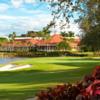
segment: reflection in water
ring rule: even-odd
[[[6,57],[8,58],[3,57],[1,58],[0,59],[0,64],[5,64],[15,61],[22,59],[24,58],[13,57],[11,58]]]

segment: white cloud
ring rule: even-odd
[[[3,20],[14,20],[16,18],[14,16],[2,15],[0,15],[0,21]]]
[[[35,1],[37,0],[25,0],[25,3],[32,3],[32,4],[37,2]]]
[[[4,12],[9,9],[9,5],[5,4],[6,3],[1,3],[0,6],[0,12]]]
[[[11,2],[15,8],[17,8],[21,7],[22,3],[23,5],[23,0],[11,0]]]
[[[43,28],[45,26],[50,22],[50,16],[46,17],[48,16],[42,16],[44,15],[40,16],[38,15],[35,17],[19,17],[17,20],[17,21],[14,26],[15,26],[15,28],[23,31],[24,32],[28,31],[29,30],[39,30]],[[20,24],[19,25],[19,23],[20,23]],[[16,28],[16,26],[17,26],[17,27]]]
[[[79,24],[77,23],[71,22],[65,26],[61,29],[61,25],[58,23],[57,22],[56,26],[51,28],[52,32],[54,33],[58,33],[58,34],[63,31],[67,32],[71,31],[75,33],[77,35],[81,33],[81,29],[79,28]]]
[[[34,15],[32,14],[37,15],[45,12],[43,11],[38,9],[38,10],[27,9],[25,8],[20,8],[20,12],[21,11],[27,14],[31,14]]]
[[[41,15],[37,15],[36,17],[30,16],[32,17],[28,16],[14,16],[0,15],[0,25],[1,29],[0,27],[0,33],[2,33],[6,34],[14,31],[18,33],[18,34],[22,33],[21,34],[25,33],[30,30],[40,30],[50,22],[51,16],[43,14],[39,14]]]
[[[79,34],[81,30],[79,28],[79,24],[75,23],[70,23],[69,26],[70,27],[65,29],[66,32],[71,31],[77,33],[75,34]]]
[[[49,23],[52,18],[52,17],[51,15],[43,14],[41,13],[34,17],[30,16],[32,17],[28,16],[14,16],[0,15],[0,33],[9,33],[14,31],[18,33],[16,34],[18,34],[22,33],[21,34],[25,33],[30,30],[40,30]],[[80,34],[78,33],[80,32],[79,25],[74,23],[70,23],[70,27],[66,27],[65,30],[66,32],[71,31],[75,32],[76,34]],[[55,28],[50,29],[54,32],[58,32],[59,34],[60,30],[60,26],[59,25],[54,29]]]
[[[12,5],[16,8],[20,8],[24,3],[31,4],[35,4],[36,2],[36,0],[11,0]]]
[[[51,0],[44,0],[47,2],[51,2],[53,1]],[[57,0],[52,0],[55,2],[59,1]]]

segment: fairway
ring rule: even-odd
[[[12,62],[12,63],[20,65],[28,64],[32,64],[32,67],[30,68],[14,71],[4,72],[0,72],[0,100],[24,100],[35,96],[33,95],[38,91],[47,87],[52,86],[57,84],[61,84],[67,82],[75,82],[82,79],[84,75],[89,74],[90,74],[92,70],[93,70],[96,65],[100,65],[100,59],[94,58],[82,57],[84,58],[78,57],[42,57],[44,58],[40,57],[42,58],[30,58],[15,62]]]

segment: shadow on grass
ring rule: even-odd
[[[31,87],[31,88],[26,89],[28,90],[23,89],[20,91],[13,90],[13,91],[4,90],[0,90],[0,100],[25,100],[29,98],[33,98],[35,93],[39,91],[39,89],[35,89]]]
[[[96,66],[100,65],[100,62],[91,62],[93,61],[88,62],[84,62],[78,61],[80,62],[65,62],[59,63],[61,62],[55,63],[53,63],[53,64],[65,66],[66,68],[66,66],[71,67],[80,67],[77,69],[75,69],[70,72],[72,72],[76,74],[78,74],[75,72],[79,72],[80,75],[82,75],[81,72],[86,75],[87,74],[91,73],[91,69],[92,71],[95,67]],[[69,72],[69,71],[68,70],[68,72]]]
[[[61,65],[65,67],[67,66],[70,67],[79,67],[76,69],[68,69],[67,71],[67,69],[56,71],[49,71],[33,70],[28,70],[20,71],[4,72],[0,72],[0,83],[23,83],[21,84],[25,83],[26,84],[31,83],[35,83],[39,84],[37,83],[48,82],[53,82],[51,81],[57,82],[61,79],[65,78],[67,80],[68,77],[72,78],[73,77],[82,77],[86,74],[88,74],[92,71],[90,70],[93,70],[95,66],[100,64],[98,61],[98,63],[96,62],[91,63],[93,62],[81,62],[75,63],[77,62],[72,62],[68,63],[69,62],[65,63],[52,63],[56,65]]]
[[[36,84],[40,83],[44,82],[42,83],[47,82],[53,82],[51,81],[55,82],[59,81],[60,78],[65,77],[66,77],[66,78],[70,76],[70,73],[76,71],[74,70],[70,69],[72,70],[67,70],[53,71],[41,71],[37,70],[36,72],[36,70],[22,71],[8,72],[0,72],[0,83],[20,83],[24,84],[23,83],[25,84],[36,83],[34,84],[38,83]]]
[[[89,61],[87,60],[96,61],[100,61],[100,56],[99,58],[87,57],[82,57],[84,58],[80,57],[75,57],[71,58],[73,57],[68,57],[67,59],[67,57],[64,59],[59,59],[59,58],[55,60],[64,61]]]
[[[25,100],[25,99],[33,96],[35,92],[43,88],[43,85],[40,84],[43,84],[44,84],[44,87],[46,87],[45,84],[53,83],[60,83],[71,82],[75,82],[77,80],[81,80],[84,75],[88,74],[93,70],[95,66],[100,64],[99,62],[94,62],[90,61],[92,62],[68,62],[64,63],[66,62],[50,63],[51,64],[58,65],[62,65],[64,67],[79,67],[76,69],[70,69],[66,70],[68,69],[57,71],[49,71],[35,70],[31,70],[33,69],[29,70],[20,71],[4,72],[0,72],[0,85],[3,84],[4,84],[4,88],[0,89],[0,100]],[[17,86],[15,86],[17,89],[18,84],[22,86],[30,86],[28,85],[32,86],[30,87],[19,89],[17,90],[12,88],[8,89],[8,87],[5,87],[7,83],[8,85],[13,84],[17,84]],[[39,87],[38,84],[39,84],[41,85]],[[35,86],[36,85],[38,86]]]
[[[8,72],[4,72],[0,73],[0,84],[4,84],[3,86],[5,87],[2,89],[0,89],[0,100],[25,100],[27,98],[34,97],[34,94],[38,91],[42,89],[44,88],[42,87],[46,87],[50,86],[47,84],[54,83],[63,83],[71,81],[72,82],[74,78],[74,82],[75,80],[79,80],[79,77],[75,76],[73,76],[74,74],[71,75],[71,73],[75,70],[65,70],[67,71],[61,70],[63,71],[50,72],[38,71],[33,70],[29,71],[26,71],[22,72],[24,71]],[[14,87],[17,88],[17,87],[20,88],[17,86],[21,85],[22,87],[25,86],[27,87],[27,88],[24,89],[24,88],[21,89],[21,88],[16,91],[16,88],[15,90],[13,86],[12,85],[10,89],[7,87],[4,86],[9,86],[10,84],[13,85],[13,84],[17,84],[18,85]],[[31,86],[29,87],[28,88],[27,86]],[[46,86],[47,85],[49,86]]]

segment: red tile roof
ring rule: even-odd
[[[45,40],[41,39],[43,40],[30,38],[26,39],[27,38],[23,39],[17,39],[16,41],[16,39],[12,42],[2,43],[3,46],[13,46],[18,47],[23,46],[36,45],[45,45],[52,44],[50,45],[54,44],[57,44],[61,42],[62,40],[63,42],[63,36],[59,34],[54,34],[54,35],[50,37],[50,39]],[[68,42],[71,47],[75,47],[78,46],[79,42],[80,44],[80,39],[79,38],[75,38],[74,41],[70,42]]]
[[[61,43],[59,42],[63,41],[63,37],[59,34],[54,34],[51,38],[50,43],[54,44]]]
[[[35,45],[39,42],[38,41],[37,39],[31,39],[27,41],[29,41],[29,42]]]

